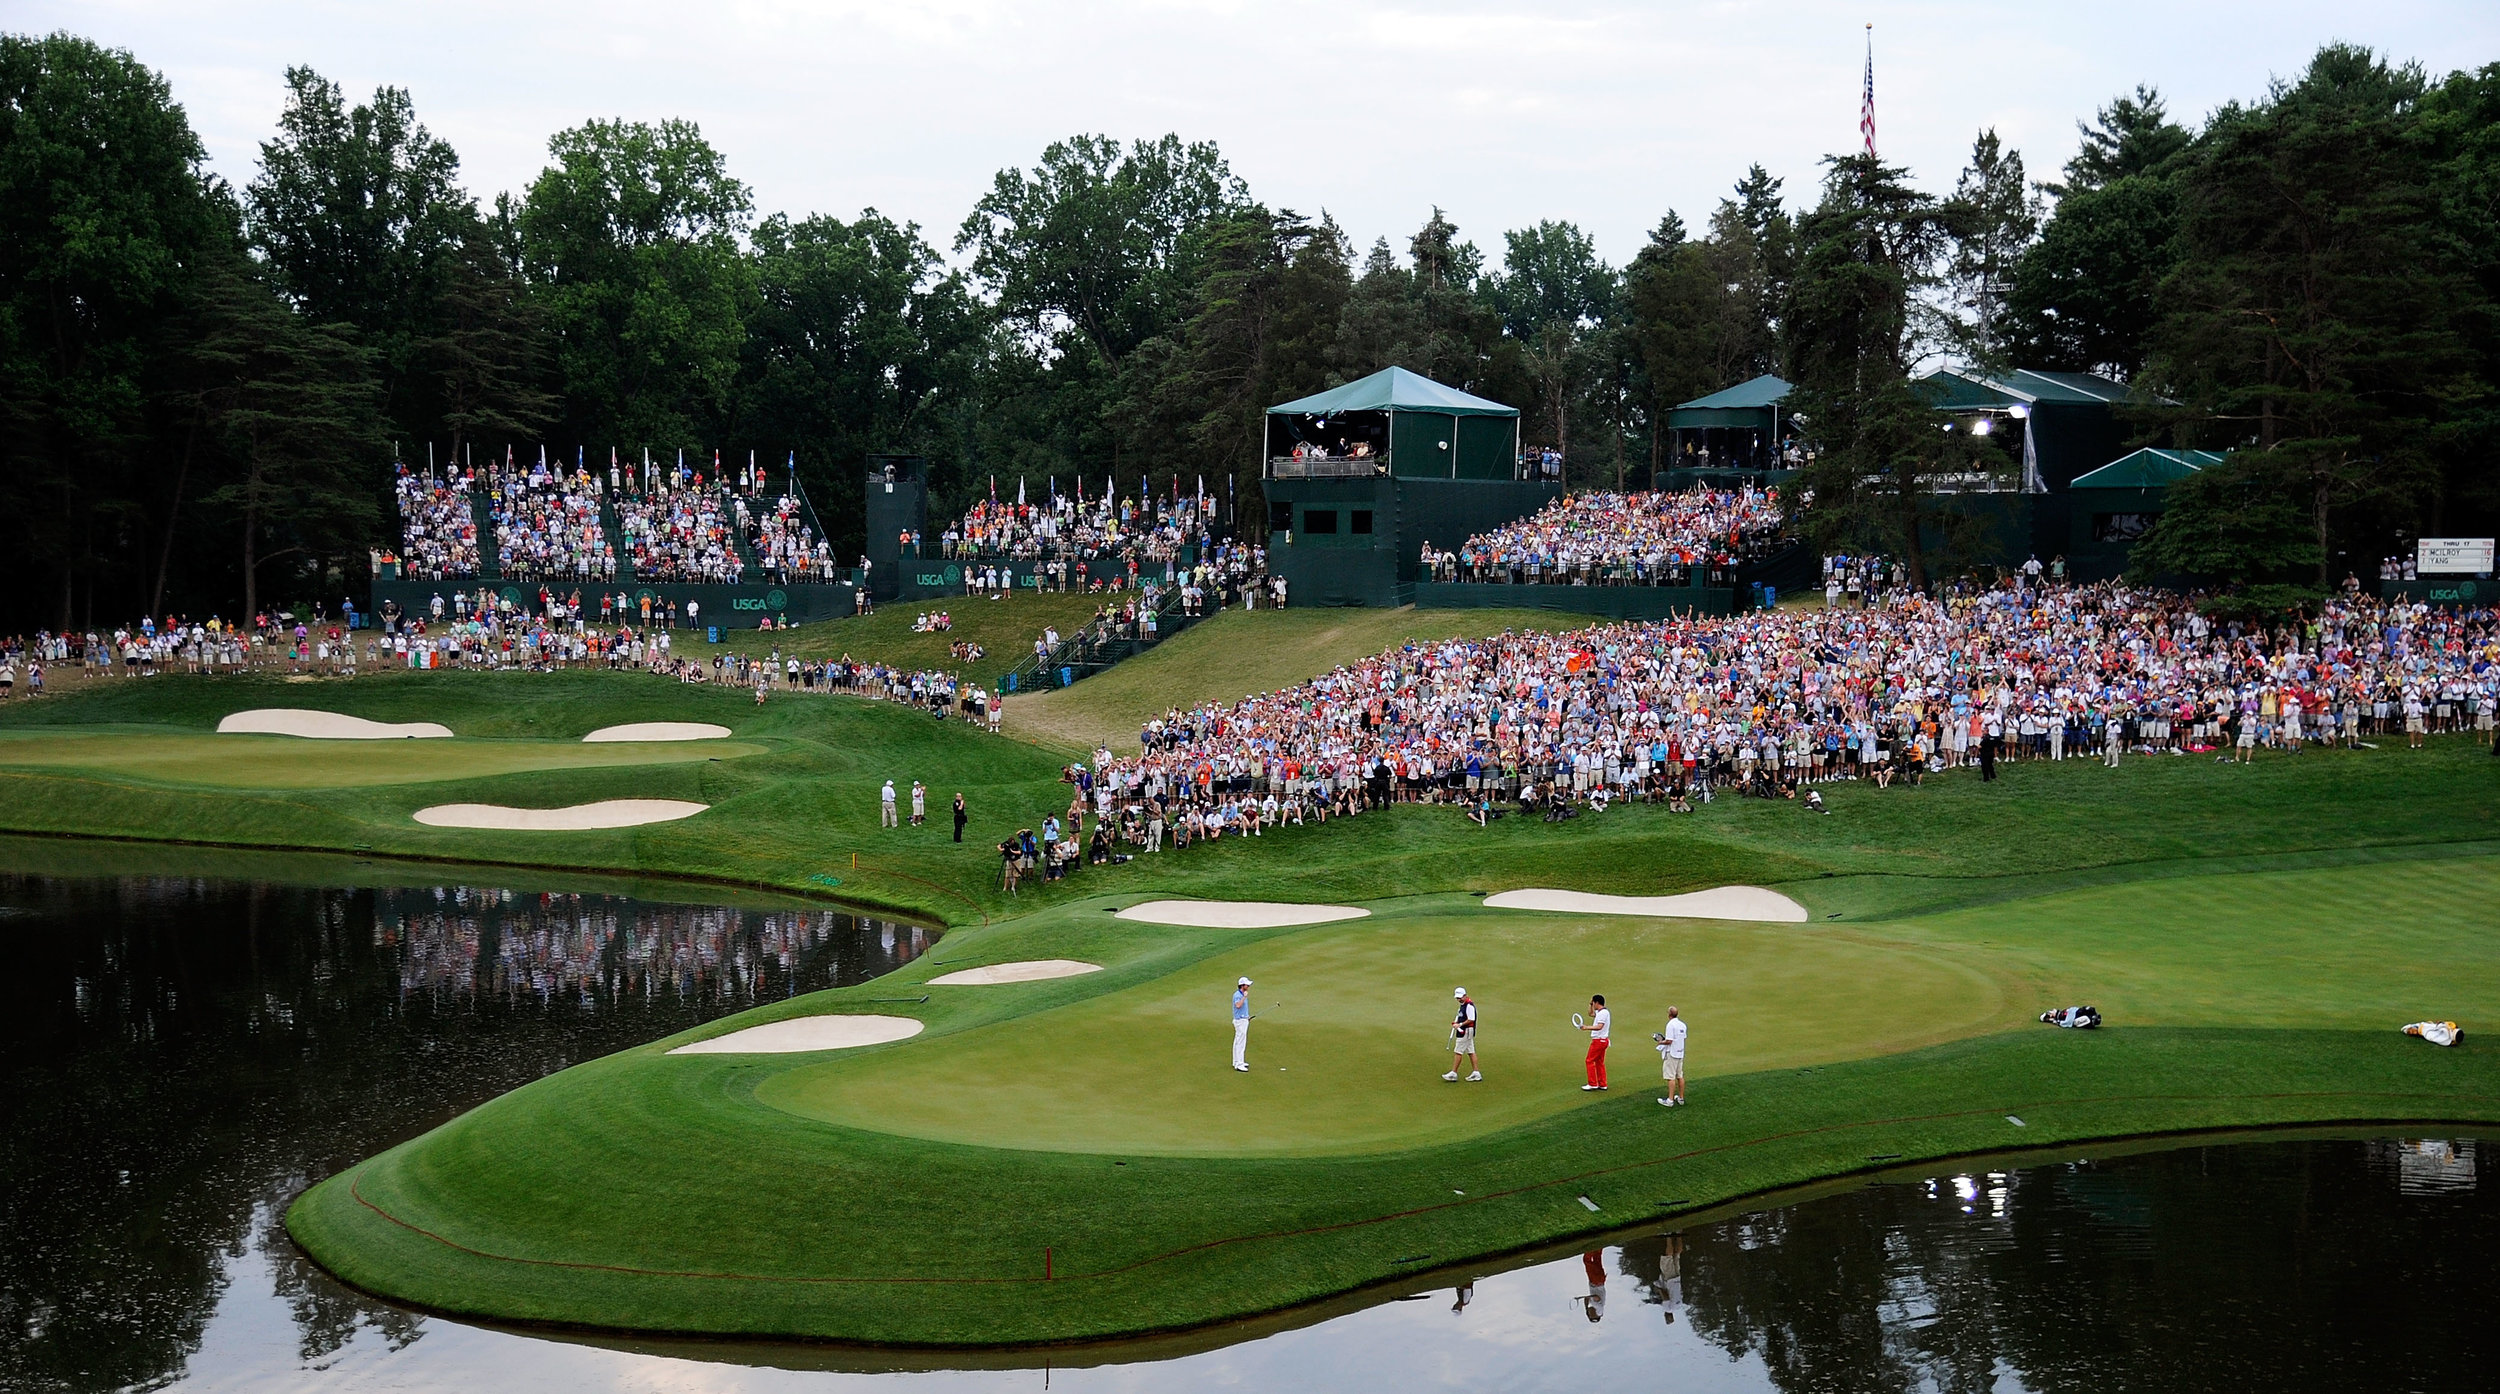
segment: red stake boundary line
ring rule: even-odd
[[[1508,1198],[1547,1188],[1575,1185],[1596,1178],[1796,1139],[1868,1128],[1944,1121],[2003,1113],[1999,1107],[1987,1107],[1942,1113],[1863,1120],[1795,1130],[1696,1149],[1360,1219],[1294,1229],[1230,1236],[1191,1245],[1088,1273],[1045,1276],[960,1277],[864,1276],[772,1276],[723,1271],[657,1269],[583,1261],[511,1256],[468,1246],[394,1215],[361,1194],[360,1176],[350,1173],[349,1192],[359,1204],[396,1226],[452,1250],[491,1261],[537,1267],[678,1279],[800,1285],[1022,1285],[1115,1277],[1176,1258],[1245,1243],[1340,1232]],[[2335,1098],[2372,1099],[2479,1099],[2483,1096],[2417,1091],[2296,1091],[2248,1095],[2151,1095],[2067,1099],[2020,1105],[2027,1110],[2118,1103],[2180,1102],[2211,1103]],[[2297,1124],[2331,1125],[2339,1120],[2295,1120]],[[2087,1140],[2041,1146],[2089,1145]]]

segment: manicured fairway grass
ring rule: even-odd
[[[138,782],[234,789],[285,789],[344,788],[482,778],[535,772],[681,764],[761,754],[764,746],[740,741],[584,744],[578,741],[484,741],[443,739],[336,742],[276,736],[174,733],[148,727],[0,732],[0,769],[75,771]]]
[[[1579,1079],[1586,1039],[1568,1020],[1601,990],[1618,1013],[1613,1075],[1635,1091],[1658,1073],[1649,1040],[1669,1004],[1713,1025],[1709,1060],[1719,1073],[1803,1065],[1911,1048],[2015,1022],[2027,1001],[1987,969],[1949,954],[1854,929],[1493,912],[1464,897],[1379,905],[1377,918],[1229,944],[1214,935],[1211,956],[1152,982],[901,1050],[801,1065],[757,1087],[759,1102],[838,1124],[995,1146],[1199,1155],[1381,1151],[1473,1137],[1589,1103],[1594,1096],[1561,1087]],[[1478,1047],[1488,1079],[1462,1087],[1444,1083],[1452,986],[1470,985],[1484,1019]],[[1229,1035],[1215,1013],[1238,976],[1254,977],[1253,1073],[1237,1078],[1228,1065]],[[1861,1010],[1870,999],[1894,1004],[1880,1015]],[[995,988],[937,988],[940,993],[994,992]]]
[[[1207,846],[1002,893],[992,842],[1067,806],[1060,753],[887,704],[842,697],[775,696],[759,709],[745,693],[633,674],[394,673],[342,681],[170,677],[102,683],[93,692],[0,708],[0,830],[410,856],[779,887],[960,925],[1102,895],[1180,894],[1238,898],[1347,899],[1544,885],[1629,894],[1834,877],[1834,906],[1850,917],[2003,895],[2004,878],[2254,856],[2333,855],[2500,837],[2500,764],[2467,738],[2439,738],[2425,751],[2310,752],[2237,767],[2191,758],[2009,765],[1993,785],[1956,773],[1917,789],[1828,786],[1829,818],[1788,803],[1723,798],[1690,817],[1630,806],[1556,826],[1512,818],[1478,829],[1449,808],[1409,807]],[[408,815],[432,803],[483,802],[540,807],[622,797],[684,798],[713,806],[695,819],[624,831],[522,834],[421,828]],[[455,742],[320,742],[211,734],[223,715],[259,706],[304,706],[388,721],[437,720],[460,734]],[[578,738],[601,725],[670,720],[718,722],[736,739],[674,747],[582,747]],[[139,735],[237,752],[235,769],[151,774]],[[921,828],[880,829],[876,790],[887,779],[928,784],[932,820]],[[960,789],[974,818],[959,846],[943,810]],[[436,759],[451,762],[434,781],[402,781]],[[724,745],[761,752],[720,759]]]
[[[2277,877],[2236,873],[2091,887],[1854,927],[1585,922],[1594,970],[1624,982],[1622,1088],[1595,1100],[1577,1091],[1577,1048],[1540,1019],[1581,992],[1571,972],[1497,965],[1485,1043],[1510,1093],[1438,1081],[1443,974],[1395,967],[1408,949],[1462,959],[1462,917],[1483,915],[1486,935],[1551,934],[1542,919],[1427,900],[1379,905],[1375,920],[1270,932],[1157,929],[1076,906],[946,938],[933,956],[877,983],[761,1009],[680,1039],[821,1010],[906,1011],[930,1022],[915,1041],[827,1056],[665,1056],[666,1041],[545,1079],[313,1189],[288,1218],[298,1241],[349,1280],[403,1300],[489,1317],[716,1333],[939,1343],[1076,1339],[1178,1327],[1314,1300],[1420,1266],[1470,1261],[1824,1177],[1949,1156],[2178,1130],[2351,1120],[2500,1121],[2500,1056],[2477,1035],[2446,1051],[2401,1036],[2395,1026],[2432,1011],[2476,1023],[2500,1011],[2500,978],[2481,912],[2500,892],[2500,848],[2473,856],[2381,862]],[[1672,994],[1695,1021],[1693,1106],[1659,1110],[1638,1032]],[[1105,973],[1013,988],[913,988],[950,968],[1047,950],[1107,964]],[[1255,1031],[1252,1074],[1229,1070],[1223,994],[1234,969],[1304,992]],[[2097,1034],[2013,1024],[2039,1004],[2094,1000],[2113,1023]],[[2377,963],[2345,942],[2374,924],[2383,935]],[[1383,976],[1309,991],[1309,974]]]

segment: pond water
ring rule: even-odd
[[[407,867],[205,859],[108,874],[56,848],[0,842],[0,1043],[0,1390],[371,1390],[1135,1390],[1199,1387],[1342,1389],[2038,1390],[2481,1387],[2500,1352],[2500,1188],[2478,1185],[2494,1144],[2471,1136],[2271,1138],[2153,1151],[2044,1154],[1949,1174],[1892,1176],[1614,1239],[1585,1252],[1535,1256],[1244,1326],[1152,1345],[960,1357],[781,1347],[601,1345],[484,1328],[401,1311],[332,1283],[291,1247],[276,1218],[309,1182],[541,1074],[781,996],[874,978],[935,943],[934,931],[811,906],[671,902],[670,891],[593,882],[522,889]]]

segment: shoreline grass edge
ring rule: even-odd
[[[1280,1313],[1434,1269],[1479,1263],[1847,1178],[2001,1154],[2284,1128],[2500,1127],[2500,1053],[2475,1045],[2436,1050],[2396,1033],[2310,1033],[2257,1029],[2136,1028],[2083,1033],[2009,1032],[1883,1058],[1709,1080],[1709,1110],[1658,1111],[1644,1093],[1463,1145],[1415,1153],[1281,1162],[1163,1161],[1164,1185],[1097,1206],[1091,1229],[1054,1204],[1019,1206],[1019,1192],[1052,1190],[1083,1170],[1099,1181],[1109,1159],[915,1143],[884,1147],[855,1185],[900,1181],[883,1167],[914,1154],[953,1180],[988,1169],[989,1195],[966,1188],[929,1234],[879,1257],[923,1268],[862,1271],[855,1244],[831,1267],[767,1240],[754,1253],[780,1272],[576,1268],[564,1255],[452,1250],[435,1235],[422,1188],[395,1174],[423,1137],[324,1180],[289,1206],[285,1228],[309,1257],[353,1288],[454,1317],[605,1334],[950,1349],[1061,1345],[1175,1334]],[[1215,1214],[1179,1242],[1100,1260],[1124,1214],[1216,1200]],[[1280,1184],[1285,1170],[1302,1173],[1286,1205],[1308,1221],[1284,1230],[1257,1227],[1266,1205],[1222,1204],[1222,1197]],[[802,1183],[747,1199],[778,1218],[807,1213],[812,1188]],[[1462,1198],[1440,1180],[1505,1172],[1511,1182]],[[957,1241],[985,1243],[981,1271],[947,1270]],[[1864,1108],[1883,1098],[1920,1100],[1916,1110]],[[2342,1087],[2300,1088],[2332,1072]]]

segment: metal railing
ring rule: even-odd
[[[1332,457],[1295,459],[1289,456],[1270,457],[1268,477],[1280,479],[1307,478],[1368,478],[1390,474],[1390,456],[1384,454],[1367,457]]]
[[[1153,647],[1206,618],[1212,613],[1204,608],[1196,615],[1183,613],[1183,587],[1179,584],[1162,585],[1151,612],[1156,623],[1150,634],[1140,621],[1130,626],[1111,626],[1107,632],[1095,632],[1092,625],[1061,641],[1047,656],[1028,655],[1000,681],[1001,691],[1027,693],[1064,687]],[[1211,600],[1219,598],[1220,590],[1208,596]]]

